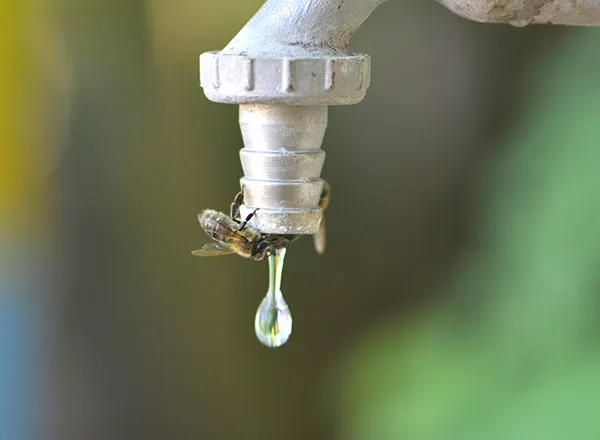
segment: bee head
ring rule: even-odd
[[[251,258],[257,261],[261,261],[267,258],[277,250],[288,245],[289,241],[283,237],[273,236],[262,237],[258,242]]]

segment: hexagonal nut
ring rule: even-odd
[[[301,105],[340,105],[355,104],[363,100],[370,82],[370,56],[361,54],[352,56],[304,59],[284,58],[254,58],[238,55],[225,55],[214,51],[200,55],[200,82],[208,99],[214,102],[236,104],[249,104],[253,103]]]

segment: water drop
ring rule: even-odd
[[[282,248],[269,257],[269,289],[265,297],[262,301],[257,311],[255,319],[255,330],[258,340],[264,345],[268,347],[278,347],[286,343],[292,331],[292,317],[288,306],[283,297],[281,290],[281,283],[282,273],[286,249]]]

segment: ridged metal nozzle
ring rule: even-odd
[[[239,120],[245,147],[239,152],[244,173],[241,184],[244,190],[244,205],[241,210],[242,217],[259,208],[250,222],[251,226],[264,233],[287,234],[314,234],[318,229],[322,215],[318,205],[323,187],[323,182],[320,177],[325,159],[325,153],[321,148],[327,125],[327,106],[303,106],[248,104],[240,106]]]

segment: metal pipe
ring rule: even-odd
[[[263,6],[229,44],[225,48],[221,53],[236,55],[244,54],[251,57],[286,57],[293,56],[297,58],[308,57],[350,55],[349,48],[350,38],[377,6],[386,0],[269,0]]]
[[[456,14],[470,20],[481,22],[500,23],[507,23],[518,27],[532,24],[553,24],[590,26],[595,25],[600,25],[600,0],[436,0]]]
[[[249,225],[264,233],[287,234],[314,234],[318,229],[323,214],[318,205],[323,185],[320,177],[325,157],[321,147],[327,124],[327,106],[355,104],[363,100],[370,82],[370,59],[367,55],[353,54],[349,51],[350,38],[376,7],[386,0],[269,0],[222,51],[205,53],[200,58],[201,85],[207,97],[214,102],[240,104],[240,123],[245,147],[239,152],[245,176],[240,181],[246,199],[240,210],[243,216],[259,208]]]

